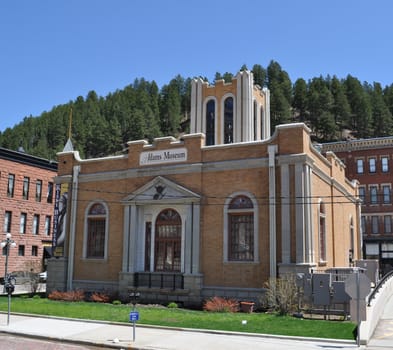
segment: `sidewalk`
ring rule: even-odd
[[[293,337],[274,336],[244,333],[239,333],[212,331],[201,331],[185,329],[173,329],[158,327],[149,327],[136,324],[135,331],[135,342],[133,335],[133,324],[110,324],[103,322],[65,319],[61,318],[28,316],[11,314],[10,323],[7,327],[7,313],[0,313],[0,332],[39,338],[64,341],[91,346],[97,346],[105,348],[150,350],[155,349],[178,350],[212,350],[222,349],[229,350],[250,349],[279,350],[336,349],[340,347],[348,349],[357,349],[356,341],[329,340]]]

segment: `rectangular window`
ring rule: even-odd
[[[23,199],[26,199],[26,201],[29,197],[29,192],[30,178],[28,177],[24,177],[23,184],[23,188],[22,195]]]
[[[392,233],[392,219],[391,215],[385,215],[384,218],[384,229],[385,233],[390,234],[388,233]]]
[[[18,250],[18,256],[24,256],[25,254],[25,246],[23,245],[19,245]]]
[[[7,247],[3,247],[2,250],[2,255],[5,256],[7,255]]]
[[[373,234],[377,234],[379,233],[378,220],[378,216],[373,216],[371,217],[372,221],[372,232]]]
[[[25,213],[21,213],[20,218],[20,231],[18,231],[22,234],[25,234],[26,232],[26,228],[27,214]]]
[[[32,248],[32,250],[31,255],[34,256],[38,256],[38,246],[33,245]]]
[[[14,197],[15,179],[15,175],[13,174],[9,174],[8,179],[7,196],[12,198],[13,197]]]
[[[376,171],[376,158],[369,158],[369,172],[371,173],[375,173]]]
[[[358,159],[356,160],[357,168],[357,173],[359,174],[363,174],[364,170],[364,166],[363,162],[364,163],[363,159]]]
[[[381,257],[387,259],[389,259],[393,258],[393,243],[382,243],[381,246]]]
[[[38,235],[39,233],[39,226],[40,216],[38,214],[34,214],[33,219],[33,228],[32,232],[34,235]]]
[[[45,221],[45,235],[49,236],[51,233],[51,216],[46,216]]]
[[[10,211],[5,211],[4,222],[4,232],[6,233],[10,233],[11,231],[12,216],[12,212]]]
[[[366,257],[369,258],[379,258],[379,244],[377,243],[369,243],[367,244],[366,245]]]
[[[230,230],[229,241],[229,252],[228,256],[229,260],[234,261],[252,261],[254,258],[254,250],[253,239],[254,235],[253,220],[253,214],[236,215],[229,215],[229,226]]]
[[[382,186],[383,192],[383,203],[386,204],[390,204],[391,202],[391,190],[389,185],[384,185]]]
[[[365,202],[365,187],[359,187],[359,197],[362,202],[363,205]]]
[[[53,184],[52,182],[48,182],[47,195],[47,203],[52,203],[53,201]]]
[[[361,216],[361,226],[362,234],[367,234],[367,233],[366,217],[365,216]]]
[[[87,251],[87,255],[86,253],[87,258],[104,258],[105,240],[105,219],[88,219],[88,230]]]
[[[146,222],[145,225],[145,271],[149,272],[150,271],[151,261],[150,263],[151,255],[151,239],[152,223],[150,222]]]
[[[371,185],[369,189],[370,191],[370,203],[372,204],[376,204],[378,203],[378,199],[377,186],[373,185]]]
[[[42,192],[42,180],[37,180],[36,183],[36,200],[37,202],[41,202]]]
[[[388,158],[387,156],[383,156],[382,158],[381,156],[381,166],[382,172],[386,173],[387,172],[389,171],[389,163]]]

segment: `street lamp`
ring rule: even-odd
[[[9,325],[10,314],[11,296],[11,295],[14,290],[15,279],[9,274],[8,273],[8,263],[9,251],[10,247],[15,247],[16,243],[11,239],[11,235],[12,234],[8,233],[6,235],[6,239],[0,242],[1,247],[6,249],[5,271],[4,280],[4,292],[7,292],[8,296],[8,310],[7,325]]]

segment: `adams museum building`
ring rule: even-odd
[[[195,306],[211,296],[233,297],[242,300],[257,300],[269,278],[288,273],[306,272],[334,267],[348,267],[361,255],[360,206],[356,181],[350,182],[345,177],[344,164],[330,151],[324,157],[311,143],[309,129],[302,123],[277,126],[272,137],[270,132],[269,91],[253,84],[253,74],[242,70],[228,84],[217,80],[213,86],[197,78],[192,83],[190,134],[178,138],[162,137],[149,144],[144,140],[130,142],[124,155],[82,160],[69,144],[58,156],[57,197],[57,225],[54,246],[55,257],[49,260],[47,290],[69,290],[102,291],[126,296],[137,289],[142,301],[163,303],[173,301]]]

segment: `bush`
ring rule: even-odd
[[[203,308],[205,311],[216,312],[238,312],[239,310],[239,304],[237,300],[218,297],[216,296],[204,302]]]
[[[110,296],[104,293],[96,292],[95,292],[91,294],[90,299],[91,301],[96,302],[108,303],[110,300]]]
[[[115,300],[111,303],[114,305],[121,305],[122,304],[120,300]]]
[[[267,289],[265,294],[261,299],[261,303],[268,308],[279,313],[281,315],[286,315],[297,310],[298,304],[299,291],[296,285],[295,277],[289,274],[279,278],[270,278],[268,282],[264,283]]]
[[[64,292],[56,291],[51,292],[48,296],[48,299],[54,300],[71,301],[83,301],[84,299],[84,291],[82,290],[76,290],[74,291],[68,291]]]
[[[167,307],[170,308],[178,308],[178,304],[175,302],[170,302]]]

